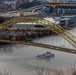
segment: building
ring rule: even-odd
[[[73,3],[75,2],[76,4],[76,0],[67,0],[67,2],[72,2],[70,3],[74,2]]]
[[[28,8],[33,7],[38,5],[42,5],[42,3],[36,0],[35,0],[31,2],[27,2],[21,5],[16,9],[18,10],[22,10],[20,9],[24,10]]]
[[[11,10],[9,5],[5,4],[0,4],[0,11],[3,12],[7,10]]]
[[[74,15],[75,14],[76,16],[76,3],[72,2],[74,3],[66,2],[68,3],[53,3],[49,2],[51,3],[47,3],[43,4],[47,7],[42,11],[44,12],[45,10],[45,13],[48,9],[48,11],[54,15],[67,15],[65,14]],[[46,9],[47,9],[47,10],[46,10]]]
[[[66,0],[45,0],[49,2],[60,3],[64,3],[68,1]]]
[[[29,0],[4,0],[3,4],[7,4],[7,5],[11,6],[11,8],[15,9],[22,4],[27,3],[25,2],[29,2]]]

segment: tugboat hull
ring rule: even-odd
[[[47,52],[41,55],[37,55],[36,58],[40,59],[52,57],[55,55],[50,52]]]

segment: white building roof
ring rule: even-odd
[[[44,18],[44,19],[54,23],[57,24],[60,22],[56,20],[55,19],[51,17],[49,18]]]

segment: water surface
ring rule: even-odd
[[[13,71],[13,75],[33,75],[33,71],[35,67],[40,66],[38,67],[43,67],[44,65],[45,70],[47,70],[51,69],[53,71],[55,69],[62,69],[64,70],[72,66],[70,65],[73,64],[76,60],[76,55],[74,54],[62,52],[49,49],[36,47],[32,46],[28,46],[19,44],[7,44],[9,45],[1,46],[0,47],[0,70],[1,70],[3,71],[5,67],[7,70],[9,69]],[[59,46],[63,46],[69,48],[73,48],[68,42],[61,37],[57,35],[50,35],[52,36],[48,36],[44,38],[38,38],[32,41],[37,42],[39,42],[47,44],[55,45]],[[36,57],[38,54],[42,54],[46,52],[46,51],[50,51],[50,52],[54,53],[55,56],[51,58],[45,59],[43,59],[39,60],[41,59],[36,59]],[[76,35],[76,28],[72,28],[74,29],[70,30],[71,34],[72,32],[75,37]]]

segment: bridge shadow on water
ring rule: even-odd
[[[0,46],[0,55],[5,53],[6,54],[15,52],[14,51],[14,49],[12,48],[19,49],[20,49],[24,47],[28,47],[29,46],[18,44],[14,44],[4,43],[6,44],[1,43]]]
[[[3,44],[1,45],[0,46],[0,55],[3,54],[13,53],[13,49],[11,44]]]

